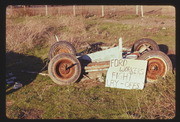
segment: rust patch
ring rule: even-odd
[[[63,53],[71,53],[71,51],[66,47],[59,46],[57,47],[56,48],[53,53],[55,55]]]
[[[97,62],[89,63],[85,68],[86,73],[87,72],[98,71],[107,70],[109,68],[110,62],[108,61],[104,61],[102,62]]]
[[[61,59],[63,60],[58,61],[55,66],[55,75],[60,78],[63,79],[67,79],[71,78],[74,74],[75,70],[75,67],[72,67],[73,63],[71,60],[65,59]]]
[[[158,76],[164,76],[165,75],[166,67],[163,61],[159,59],[155,58],[152,58],[148,60],[148,67],[147,74],[147,78],[151,79],[156,80]]]

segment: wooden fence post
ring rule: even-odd
[[[136,5],[136,15],[138,15],[138,5]]]
[[[143,10],[143,6],[141,6],[141,17],[144,17]]]
[[[48,14],[47,5],[45,5],[45,14],[47,17]]]
[[[60,7],[58,5],[58,15],[60,15]]]
[[[102,17],[104,17],[104,6],[102,4]]]
[[[74,6],[73,4],[73,15],[76,16],[75,4]]]
[[[141,13],[141,17],[145,17],[144,16],[143,6],[141,4],[140,9]],[[136,5],[136,15],[138,15],[139,7],[139,5]]]
[[[24,4],[23,7],[24,11],[26,11],[26,6]]]

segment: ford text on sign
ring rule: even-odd
[[[110,62],[110,66],[107,72],[106,81],[106,82],[105,86],[108,87],[118,88],[127,89],[143,89],[144,87],[145,78],[146,74],[147,65],[147,61],[143,60],[124,59],[111,59]]]

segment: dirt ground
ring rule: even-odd
[[[127,20],[128,19],[124,20],[121,20],[120,23],[125,24],[135,25],[144,26],[149,27],[147,26],[156,27],[175,27],[176,23],[174,18],[167,19],[159,18],[152,18],[148,17],[144,16],[146,17],[131,19]],[[113,20],[104,20],[107,22],[114,22],[112,23],[116,22],[119,23],[119,21]]]

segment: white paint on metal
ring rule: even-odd
[[[119,57],[117,58],[122,59],[122,38],[119,38],[119,49],[118,54],[119,52]]]
[[[112,58],[118,58],[119,56],[119,52],[118,54],[119,49],[118,45],[117,47],[111,48],[106,50],[100,51],[93,53],[88,54],[86,55],[90,58],[91,62],[95,62],[108,61]]]
[[[138,56],[134,54],[129,54],[131,55],[127,55],[126,58],[127,59],[137,59]]]
[[[119,41],[119,46],[105,50],[100,51],[96,52],[81,56],[80,58],[86,60],[88,60],[92,62],[97,62],[106,61],[110,61],[111,58],[115,58],[122,59],[122,38],[120,38]]]

